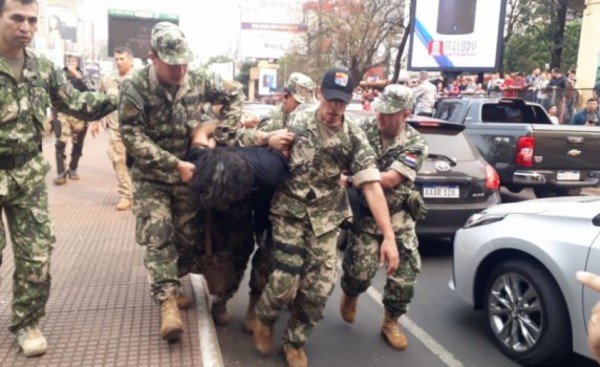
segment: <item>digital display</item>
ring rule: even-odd
[[[146,60],[151,47],[150,39],[151,31],[155,24],[164,21],[169,21],[178,25],[178,21],[171,19],[145,18],[114,16],[109,14],[108,21],[108,53],[112,58],[115,47],[129,47],[132,51],[134,57]]]

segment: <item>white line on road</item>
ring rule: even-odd
[[[435,355],[444,363],[449,367],[464,367],[463,363],[458,360],[446,349],[430,335],[407,316],[403,315],[400,319],[400,322],[404,328],[408,330],[412,334]],[[367,293],[377,304],[383,308],[382,295],[378,290],[373,287],[368,287]],[[338,261],[338,267],[341,271],[341,261]]]

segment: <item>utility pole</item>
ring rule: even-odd
[[[600,65],[600,0],[586,0],[583,15],[578,55],[577,64],[577,88],[581,90],[582,96],[581,101],[585,102],[589,98],[593,97],[593,88],[600,75],[599,69]]]

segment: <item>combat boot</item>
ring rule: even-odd
[[[45,338],[41,332],[37,327],[25,327],[17,331],[17,341],[23,352],[26,357],[31,357],[38,356],[44,354],[47,350],[47,342]]]
[[[181,293],[176,296],[176,300],[177,308],[181,310],[185,310],[191,308],[193,305],[193,300],[185,295]]]
[[[66,177],[66,173],[60,173],[53,179],[53,183],[56,185],[62,185],[66,183],[67,181]]]
[[[232,319],[231,315],[228,310],[226,303],[218,302],[220,303],[213,303],[211,307],[211,312],[214,323],[219,326],[224,326],[230,323]]]
[[[161,302],[161,321],[160,336],[165,340],[169,342],[173,342],[178,339],[183,332],[183,324],[181,320],[175,297],[169,297]]]
[[[283,347],[283,352],[288,365],[288,367],[308,367],[308,362],[307,357],[303,349],[304,348],[296,348],[290,345],[284,344]]]
[[[352,323],[355,321],[357,306],[357,302],[358,296],[350,296],[344,293],[341,300],[340,307],[340,313],[345,322]]]
[[[271,353],[273,346],[273,325],[268,325],[264,324],[258,317],[254,323],[253,334],[255,342],[256,347],[259,352],[264,355]]]
[[[248,333],[252,334],[256,317],[255,308],[256,304],[260,298],[260,294],[254,294],[250,294],[249,302],[244,322],[244,328]]]
[[[118,211],[123,211],[128,210],[131,206],[131,200],[127,198],[121,197],[116,205],[115,209]]]
[[[394,317],[386,311],[383,320],[381,329],[381,333],[387,341],[389,345],[393,348],[397,350],[402,350],[406,349],[407,345],[407,339],[398,324],[398,317]]]

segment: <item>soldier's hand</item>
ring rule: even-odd
[[[594,355],[597,362],[600,363],[600,301],[593,308],[588,323],[588,345],[591,351]],[[600,276],[587,272],[580,271],[575,274],[577,279],[586,286],[600,293]]]
[[[177,169],[183,182],[186,183],[190,182],[191,178],[192,178],[195,167],[196,166],[192,163],[184,161],[179,161],[177,165]]]
[[[286,131],[274,134],[268,138],[268,145],[270,149],[281,151],[289,151],[294,140],[295,136],[293,133]]]
[[[399,255],[397,246],[394,238],[385,239],[385,237],[380,248],[380,267],[386,265],[386,275],[390,275],[395,272],[399,265]]]

